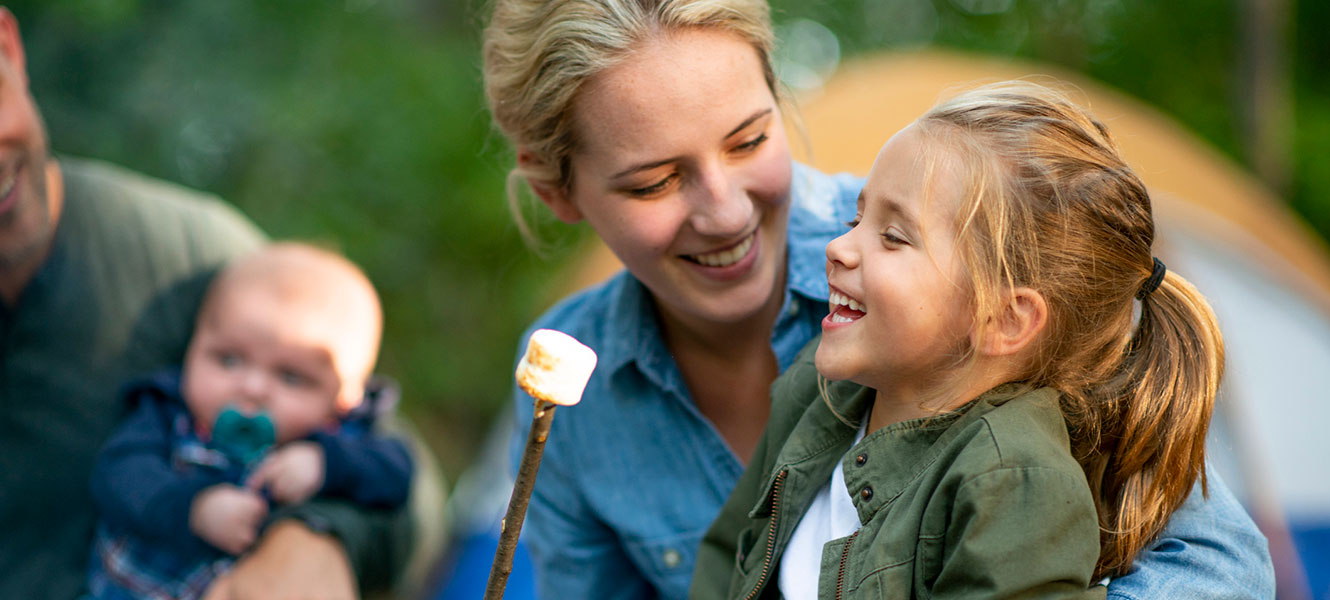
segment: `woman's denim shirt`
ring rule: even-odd
[[[521,534],[535,565],[538,595],[541,599],[686,598],[698,545],[744,469],[712,424],[699,412],[661,335],[648,291],[625,271],[605,283],[573,295],[546,313],[528,329],[551,328],[567,332],[595,350],[600,358],[579,405],[557,411]],[[1264,538],[1228,490],[1211,474],[1209,499],[1202,503],[1197,493],[1172,517],[1163,536],[1136,561],[1137,572],[1111,583],[1109,598],[1273,598],[1273,572]],[[772,331],[772,346],[782,372],[791,364],[801,348],[820,332],[820,322],[828,310],[824,247],[852,220],[863,179],[847,175],[830,176],[796,164],[792,184],[784,307]],[[510,447],[510,468],[515,474],[533,411],[533,400],[515,386],[516,432]]]

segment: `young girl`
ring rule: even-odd
[[[1104,126],[1051,89],[1017,81],[967,92],[935,108],[885,143],[872,168],[850,231],[827,245],[831,306],[820,341],[812,343],[773,387],[772,415],[752,462],[702,544],[692,597],[784,598],[1104,597],[1100,580],[1127,571],[1135,554],[1160,531],[1201,473],[1204,439],[1223,364],[1222,340],[1210,307],[1194,288],[1151,255],[1154,232],[1148,191],[1120,158]]]

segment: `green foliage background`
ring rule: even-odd
[[[31,84],[57,152],[102,158],[218,194],[239,206],[273,236],[330,241],[366,269],[383,296],[388,323],[379,370],[403,382],[405,407],[439,455],[450,480],[466,465],[493,417],[506,402],[519,334],[558,291],[557,272],[586,231],[543,221],[552,243],[542,258],[525,247],[506,210],[503,184],[512,153],[490,126],[480,85],[479,36],[486,6],[478,0],[24,0],[8,4],[19,18],[27,46]],[[809,18],[836,33],[842,55],[931,44],[1056,62],[1098,78],[1167,111],[1231,156],[1242,160],[1237,122],[1237,66],[1240,55],[1237,3],[1198,0],[775,0],[775,21],[782,25]],[[1296,112],[1291,140],[1295,171],[1288,199],[1320,232],[1330,231],[1330,170],[1321,165],[1330,152],[1330,39],[1318,34],[1330,20],[1330,4],[1303,2],[1296,5],[1290,33]]]

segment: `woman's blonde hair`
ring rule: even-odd
[[[976,324],[998,316],[1005,291],[1021,285],[1039,291],[1047,301],[1049,317],[1023,381],[1033,386],[1058,388],[1075,455],[1084,468],[1100,513],[1101,553],[1095,577],[1126,573],[1135,555],[1161,531],[1171,513],[1185,500],[1198,477],[1203,478],[1204,442],[1225,359],[1221,335],[1212,309],[1192,285],[1170,270],[1155,290],[1147,291],[1157,264],[1151,250],[1155,234],[1150,197],[1143,183],[1123,161],[1105,126],[1054,89],[1028,82],[1008,82],[968,91],[938,105],[917,121],[922,131],[955,155],[966,187],[959,213],[958,249],[971,277]],[[1133,318],[1135,302],[1139,302],[1139,321]]]
[[[567,188],[572,178],[569,159],[578,144],[573,127],[572,104],[585,81],[617,63],[651,36],[687,29],[716,29],[732,33],[752,44],[758,53],[769,89],[777,95],[776,79],[770,61],[773,39],[767,0],[495,0],[492,16],[484,32],[483,51],[485,90],[494,123],[514,145],[527,151],[534,160],[515,166],[508,175],[507,192],[510,207],[520,229],[529,240],[533,237],[518,204],[518,190],[522,179],[549,183]]]

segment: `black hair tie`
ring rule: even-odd
[[[1142,300],[1157,289],[1163,280],[1166,272],[1166,267],[1156,256],[1153,260],[1153,267],[1151,275],[1142,285],[1135,296],[1137,300]]]

